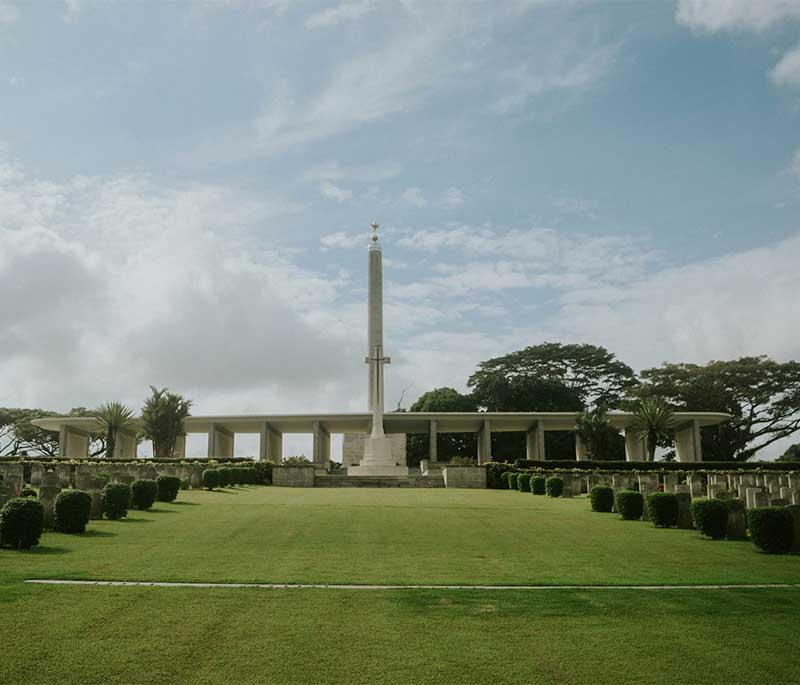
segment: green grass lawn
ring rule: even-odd
[[[124,522],[93,521],[86,536],[46,533],[39,548],[29,552],[0,551],[0,682],[235,682],[462,683],[595,682],[797,682],[800,678],[800,590],[726,590],[368,591],[64,587],[23,585],[25,578],[49,578],[192,581],[471,584],[668,584],[800,582],[800,558],[761,555],[750,542],[703,541],[695,531],[658,530],[648,524],[590,512],[587,499],[557,500],[504,491],[315,489],[311,490],[248,487],[216,492],[181,491],[179,501],[148,512],[132,512]]]

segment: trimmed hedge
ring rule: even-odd
[[[539,476],[535,476],[531,478],[530,487],[532,494],[537,495],[544,495],[546,492],[546,478]]]
[[[38,498],[38,494],[37,493],[34,489],[28,488],[23,488],[20,493],[20,497],[31,497]]]
[[[607,461],[585,460],[536,460],[518,459],[513,462],[514,468],[521,469],[535,468],[540,470],[559,469],[568,469],[619,471],[754,471],[760,470],[783,471],[800,471],[800,462],[737,462],[733,461],[669,462],[660,461],[649,462]]]
[[[656,492],[648,495],[646,499],[647,510],[649,519],[652,520],[655,527],[673,527],[677,525],[678,515],[678,500],[674,494],[662,492]]]
[[[520,492],[530,492],[530,488],[531,474],[522,473],[517,476],[517,487]]]
[[[506,473],[515,471],[513,464],[502,462],[489,462],[485,464],[487,485],[487,489],[508,489],[508,482],[504,478]]]
[[[693,499],[690,506],[694,527],[703,535],[715,540],[724,538],[727,532],[728,514],[728,506],[724,501],[716,499],[703,498]]]
[[[149,510],[153,505],[158,494],[158,486],[157,481],[148,479],[141,479],[133,482],[131,486],[131,504],[133,508],[140,510]]]
[[[131,489],[129,485],[121,483],[114,483],[105,485],[101,493],[101,500],[102,512],[109,520],[118,520],[127,516],[131,501]]]
[[[764,507],[748,510],[747,515],[747,523],[753,543],[760,549],[769,554],[786,554],[791,551],[794,537],[794,517],[790,511],[783,507]]]
[[[9,547],[16,549],[29,549],[38,544],[43,530],[44,522],[44,507],[38,499],[20,497],[8,500],[0,511],[0,546]]]
[[[59,532],[71,534],[84,533],[90,518],[92,499],[91,495],[85,491],[68,489],[60,492],[56,498],[54,506],[54,529]]]
[[[205,469],[202,474],[202,483],[203,487],[209,490],[213,490],[220,486],[220,475],[218,469]]]
[[[509,489],[509,477],[512,472],[511,471],[501,472],[500,478],[503,484],[503,489]],[[488,479],[488,472],[487,470],[487,481]]]
[[[564,482],[562,478],[558,477],[551,477],[546,479],[545,485],[545,489],[547,496],[556,498],[562,496],[564,489]]]
[[[607,485],[594,485],[590,491],[591,511],[607,513],[612,512],[614,505],[614,493],[612,488]]]
[[[517,490],[517,479],[520,474],[516,472],[511,472],[508,477],[508,484],[510,490]]]
[[[180,477],[165,475],[161,475],[156,478],[157,490],[157,500],[161,502],[172,502],[177,498],[181,484]]]
[[[640,492],[631,490],[623,490],[615,494],[615,506],[622,519],[627,520],[636,520],[641,519],[644,509],[644,500],[643,496]]]

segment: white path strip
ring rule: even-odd
[[[800,584],[777,583],[751,584],[664,585],[447,585],[425,584],[406,585],[392,584],[312,584],[258,583],[211,583],[189,582],[125,581],[39,579],[28,579],[26,583],[48,585],[119,587],[148,587],[226,589],[300,589],[353,590],[475,590],[485,591],[532,590],[538,591],[549,590],[646,590],[650,591],[673,590],[714,590],[737,589],[800,589]]]

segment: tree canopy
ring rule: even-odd
[[[646,369],[641,372],[642,383],[631,392],[640,398],[659,397],[679,411],[715,411],[731,413],[733,419],[718,426],[705,428],[701,431],[704,460],[714,461],[731,459],[745,461],[767,446],[792,434],[800,428],[800,364],[794,361],[778,362],[763,356],[756,356],[727,361],[713,361],[705,365],[665,363],[661,367]]]
[[[154,457],[168,459],[173,457],[178,437],[185,435],[183,421],[189,414],[192,402],[178,394],[169,392],[167,388],[159,389],[151,385],[151,396],[147,398],[142,409],[143,437],[152,441]]]
[[[614,354],[602,347],[586,344],[567,344],[546,342],[479,363],[477,371],[467,381],[481,405],[489,396],[497,394],[505,388],[498,381],[505,378],[512,393],[507,399],[516,400],[514,392],[524,388],[532,381],[555,383],[568,389],[581,402],[577,410],[591,406],[616,407],[622,399],[627,389],[636,384],[636,377],[632,368],[617,359]],[[562,410],[573,410],[574,402],[570,407]],[[513,409],[505,408],[497,410],[508,411]]]

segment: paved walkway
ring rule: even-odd
[[[296,584],[274,583],[211,583],[189,582],[125,581],[37,579],[31,579],[24,582],[32,584],[82,586],[127,587],[205,588],[220,589],[242,588],[263,589],[301,589],[359,590],[462,590],[502,591],[513,590],[640,590],[656,591],[667,590],[710,590],[733,589],[791,589],[800,588],[800,583],[727,584],[683,585],[441,585],[425,584],[409,585],[387,584]]]

